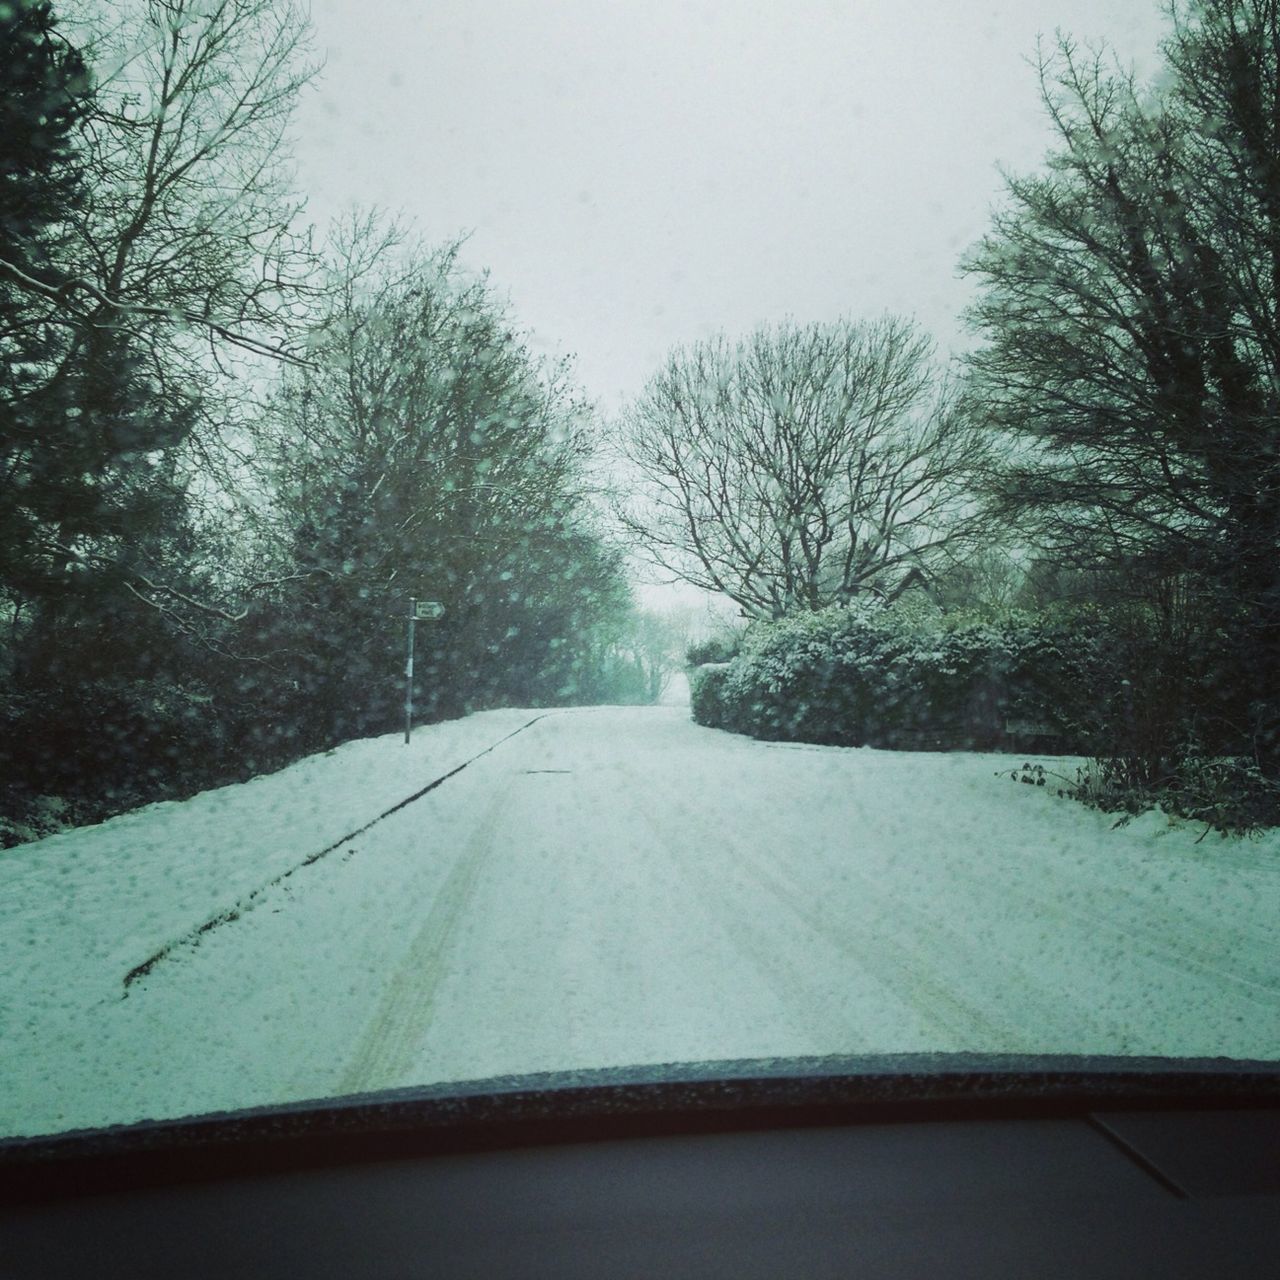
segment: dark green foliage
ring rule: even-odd
[[[710,663],[725,663],[736,657],[741,647],[741,634],[728,636],[717,636],[691,644],[686,651],[686,662],[688,666],[695,667]]]
[[[49,5],[19,0],[0,7],[0,75],[5,91],[0,101],[0,591],[18,606],[97,591],[99,576],[118,578],[131,547],[180,518],[184,501],[164,458],[190,431],[195,407],[189,397],[158,391],[155,376],[144,371],[132,334],[70,306],[58,291],[66,284],[73,232],[88,190],[76,131],[91,100],[88,75],[79,54],[61,39]]]
[[[81,56],[58,33],[51,5],[43,0],[8,0],[0,9],[0,66],[3,70],[4,93],[0,96],[0,258],[50,284],[59,282],[48,251],[55,229],[81,200],[81,178],[71,135],[83,111],[90,86]],[[15,285],[0,272],[0,312],[11,314],[17,294]]]
[[[267,481],[274,489],[284,535],[274,550],[283,587],[254,606],[237,645],[263,661],[252,677],[289,740],[303,751],[393,729],[402,723],[407,616],[412,597],[442,603],[443,620],[415,625],[414,716],[427,721],[496,705],[558,705],[615,696],[629,675],[612,650],[631,606],[619,559],[590,529],[579,472],[586,448],[581,407],[560,368],[541,366],[519,341],[487,283],[468,276],[456,266],[456,246],[417,255],[386,274],[356,275],[379,225],[354,223],[334,246],[341,284],[315,338],[320,368],[287,375],[271,405]]]
[[[55,264],[63,222],[82,200],[82,171],[73,143],[88,86],[83,61],[59,38],[50,5],[17,0],[0,8],[0,227],[0,589],[25,595],[43,586],[50,573],[48,558],[41,550],[41,529],[61,515],[86,520],[93,509],[86,472],[96,460],[77,447],[79,407],[69,388],[57,386],[58,370],[74,346],[64,327],[51,322],[46,305],[18,283],[15,271],[53,288],[63,280]],[[58,489],[72,483],[78,492],[62,494]]]
[[[192,645],[174,636],[159,614],[127,596],[106,593],[72,600],[43,609],[13,650],[15,669],[11,692],[0,703],[0,778],[5,779],[0,814],[35,826],[35,832],[96,820],[141,803],[187,795],[226,775],[226,723],[217,706],[210,664]]]
[[[1194,747],[1168,762],[1162,774],[1155,778],[1133,758],[1115,756],[1093,759],[1076,771],[1073,779],[1058,778],[1057,792],[1106,812],[1122,814],[1116,826],[1157,805],[1166,813],[1205,823],[1205,831],[1215,830],[1224,835],[1250,835],[1269,827],[1280,826],[1280,784],[1266,777],[1255,762],[1245,757],[1207,756]]]
[[[267,289],[266,239],[284,237],[289,205],[257,131],[229,127],[229,116],[253,114],[266,130],[288,110],[297,79],[284,79],[294,46],[282,38],[253,66],[254,26],[271,17],[271,5],[229,6],[191,19],[220,25],[218,40],[169,38],[175,15],[158,5],[84,16],[97,25],[95,47],[126,54],[99,95],[81,58],[61,35],[49,3],[11,0],[0,5],[0,604],[6,621],[0,646],[0,805],[6,840],[44,833],[59,823],[88,822],[144,801],[178,796],[245,773],[239,746],[258,709],[239,676],[262,665],[233,653],[239,604],[224,610],[226,547],[214,551],[189,489],[208,499],[217,480],[192,474],[217,460],[217,430],[231,429],[233,393],[214,359],[171,319],[170,311],[249,323],[250,316],[275,320],[286,271]],[[202,65],[147,81],[160,62],[172,68],[189,54]],[[255,81],[251,93],[228,92],[238,77]],[[207,435],[185,450],[201,415]],[[149,95],[168,93],[163,110]]]
[[[481,565],[461,584],[440,623],[415,623],[414,722],[427,723],[494,706],[540,706],[643,701],[642,677],[610,642],[629,606],[629,595],[614,558],[587,537],[566,537],[528,560],[519,576],[498,565]],[[366,593],[340,573],[315,575],[256,605],[237,629],[236,649],[261,659],[234,669],[235,748],[259,770],[354,738],[392,732],[403,724],[409,598],[400,592]]]
[[[704,664],[692,670],[690,674],[691,714],[696,723],[710,727],[731,728],[730,715],[724,701],[725,686],[728,678],[728,664]]]
[[[0,428],[0,452],[5,464],[4,504],[0,509],[0,587],[14,598],[36,603],[98,589],[97,579],[123,580],[135,545],[168,530],[185,515],[184,492],[174,477],[169,454],[191,427],[193,408],[160,398],[131,355],[94,335],[66,359],[50,383],[14,408],[6,430]]]
[[[1215,750],[1240,749],[1240,735],[1212,716],[1221,706],[1205,688],[1204,671],[1214,666],[1214,654],[1168,653],[1152,619],[1131,611],[1079,609],[1039,618],[1014,615],[995,622],[909,619],[888,608],[834,609],[753,627],[739,657],[716,673],[706,693],[693,701],[696,720],[766,738],[912,749],[1034,749],[1151,759],[1156,743],[1169,753],[1196,733]],[[1189,690],[1202,690],[1199,702],[1189,697]]]

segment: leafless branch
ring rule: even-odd
[[[280,345],[265,342],[237,330],[228,322],[180,308],[117,300],[106,295],[98,286],[83,278],[70,278],[55,286],[47,284],[29,275],[7,260],[0,258],[0,272],[26,291],[54,303],[78,324],[102,327],[102,320],[96,320],[93,313],[77,305],[76,294],[88,295],[101,308],[126,316],[148,316],[191,327],[201,327],[244,350],[302,368],[316,368],[315,362],[302,357]]]

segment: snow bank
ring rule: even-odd
[[[400,734],[351,742],[268,775],[204,792],[183,801],[164,802],[0,853],[0,1082],[0,1134],[12,1130],[12,1086],[31,1066],[11,1059],[23,1038],[92,1006],[121,999],[123,975],[141,962],[422,787],[526,724],[538,711],[500,710],[417,729],[407,748]]]

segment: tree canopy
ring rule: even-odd
[[[1172,30],[1163,47],[1167,74],[1153,88],[1063,38],[1039,60],[1042,97],[1057,140],[1045,174],[1009,177],[1007,202],[966,262],[983,290],[971,316],[987,342],[971,359],[975,403],[1012,442],[991,483],[996,509],[1062,562],[1190,577],[1200,585],[1201,605],[1237,633],[1238,676],[1254,690],[1251,731],[1260,751],[1275,760],[1280,662],[1280,85],[1280,25],[1274,0],[1200,0],[1171,6]]]
[[[620,508],[623,522],[659,567],[695,585],[725,594],[751,616],[776,617],[796,609],[816,609],[869,592],[890,600],[945,558],[958,552],[977,527],[966,484],[984,451],[983,436],[971,427],[948,392],[930,340],[909,321],[888,317],[877,321],[763,327],[739,342],[721,338],[674,352],[621,422],[621,450],[637,486]]]

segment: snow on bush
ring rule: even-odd
[[[1087,750],[1104,729],[1107,647],[1099,618],[1083,614],[1052,622],[1015,616],[996,622],[944,618],[921,611],[890,608],[876,602],[857,602],[756,625],[748,632],[738,657],[722,668],[705,668],[695,681],[693,712],[697,722],[762,738],[911,749],[1020,747],[1029,741],[1053,750]]]
[[[766,739],[899,749],[1037,751],[1095,757],[1058,790],[1095,808],[1131,814],[1157,806],[1227,833],[1249,832],[1280,822],[1280,790],[1247,755],[1247,745],[1222,728],[1230,719],[1213,709],[1212,652],[1179,651],[1164,640],[1157,627],[1133,612],[1086,607],[1063,608],[1038,616],[1014,614],[993,621],[867,602],[796,615],[750,628],[735,659],[694,672],[692,714],[697,723]]]

